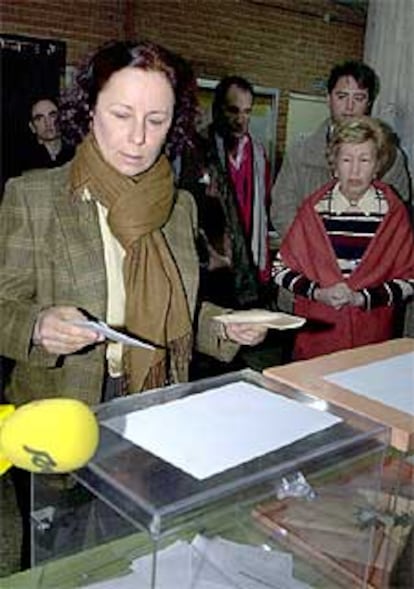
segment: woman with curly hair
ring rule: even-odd
[[[147,70],[163,71],[174,89],[174,114],[172,124],[166,137],[163,150],[171,162],[188,146],[191,146],[195,132],[195,118],[198,112],[196,80],[190,64],[180,56],[152,43],[128,41],[126,42],[109,42],[80,62],[73,85],[63,93],[60,102],[60,123],[66,139],[73,145],[81,143],[90,130],[91,122],[91,114],[96,104],[98,94],[109,73],[121,63],[127,63],[127,67],[137,67]]]
[[[414,293],[414,239],[408,216],[404,206],[390,186],[375,179],[387,165],[393,147],[389,132],[380,121],[367,117],[344,120],[336,126],[328,147],[328,158],[334,179],[307,198],[299,210],[291,227],[283,240],[273,268],[274,281],[281,288],[293,292],[295,299],[294,312],[308,319],[307,325],[297,334],[294,352],[295,359],[304,359],[348,348],[384,341],[395,336],[396,312]]]
[[[146,42],[111,42],[96,52],[80,70],[76,84],[63,105],[63,123],[71,129],[73,142],[79,143],[73,161],[59,168],[31,172],[7,183],[0,214],[0,352],[16,362],[5,392],[7,401],[18,405],[35,399],[60,396],[76,398],[93,405],[123,395],[186,380],[193,343],[193,320],[197,310],[197,342],[202,351],[231,359],[241,344],[252,345],[264,339],[266,328],[237,325],[229,327],[222,341],[210,317],[220,311],[208,304],[196,305],[199,267],[195,241],[197,231],[195,203],[189,193],[175,189],[173,172],[166,154],[173,159],[192,136],[195,111],[195,84],[190,69],[182,59],[159,46]],[[23,521],[22,568],[30,566],[30,488],[28,474],[15,468],[13,474]],[[82,323],[91,318],[102,320],[152,344],[152,349],[131,347],[106,340],[94,328]]]
[[[72,121],[72,131],[82,139],[73,161],[60,168],[34,172],[13,180],[7,185],[0,218],[0,353],[17,361],[5,396],[16,405],[40,397],[62,396],[75,397],[94,404],[121,394],[132,393],[187,379],[191,355],[198,283],[198,262],[195,245],[196,209],[191,194],[175,189],[172,169],[167,156],[174,158],[192,137],[196,109],[195,82],[189,67],[183,59],[150,42],[110,42],[97,51],[80,70],[75,87],[63,106],[64,122]],[[217,334],[211,337],[211,309],[202,304],[198,319],[198,340],[214,353],[235,354],[238,344],[255,344],[264,338],[264,330],[257,327],[232,326],[226,335],[231,339],[217,344]],[[81,322],[91,317],[104,321],[154,345],[154,349],[137,348],[104,341],[99,333]]]

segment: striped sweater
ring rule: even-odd
[[[379,188],[371,186],[358,203],[350,202],[340,191],[337,183],[314,207],[321,219],[330,241],[343,277],[347,279],[358,266],[367,248],[388,210],[388,203],[383,193]],[[364,308],[368,310],[383,306],[389,306],[399,303],[414,294],[414,278],[406,280],[397,278],[360,290],[364,298]],[[285,265],[282,257],[278,254],[273,264],[272,273],[274,282],[296,294],[313,299],[315,289],[320,285],[316,282],[308,279],[304,274],[295,271]]]

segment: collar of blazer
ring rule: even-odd
[[[88,311],[100,319],[105,319],[107,299],[107,285],[103,243],[100,229],[97,209],[93,197],[89,200],[75,199],[70,184],[70,163],[55,169],[52,181],[52,200],[56,219],[59,227],[58,232],[61,237],[60,253],[70,273],[74,288],[79,294],[79,299],[88,302]]]

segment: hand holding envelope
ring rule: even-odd
[[[268,328],[282,330],[291,329],[299,327],[305,323],[305,319],[303,318],[279,312],[274,312],[263,309],[251,309],[249,310],[225,313],[214,317],[217,322],[221,324],[223,331],[223,336],[241,345],[255,346],[263,342],[267,334]]]
[[[260,325],[268,328],[282,330],[299,328],[305,323],[306,319],[301,317],[280,312],[274,312],[264,309],[251,309],[249,310],[230,312],[215,316],[214,319],[226,326],[234,324],[245,324]]]
[[[136,347],[141,347],[153,350],[156,347],[136,337],[131,336],[116,330],[110,327],[103,321],[85,320],[80,320],[78,321],[72,321],[72,324],[92,329],[104,337],[104,338],[114,342],[119,342],[125,345]]]

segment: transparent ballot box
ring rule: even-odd
[[[100,448],[87,466],[68,477],[34,476],[32,523],[33,565],[41,568],[44,587],[136,587],[140,589],[298,588],[381,587],[384,555],[382,523],[378,516],[384,460],[389,441],[389,430],[385,426],[247,370],[118,399],[96,408],[100,424]]]

